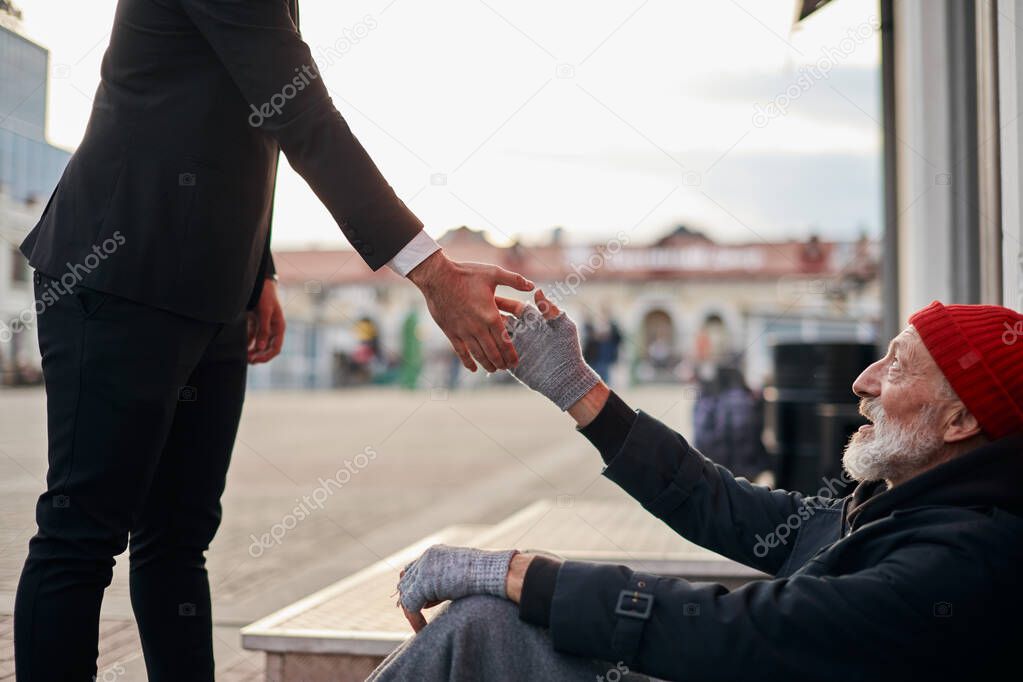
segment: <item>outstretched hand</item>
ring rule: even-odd
[[[600,383],[600,378],[583,360],[578,331],[574,322],[545,297],[541,290],[535,294],[536,306],[501,297],[497,297],[498,308],[515,316],[505,318],[505,326],[519,357],[519,365],[509,370],[514,377],[527,386],[548,398],[564,411],[574,405]]]
[[[559,316],[562,311],[552,302],[546,297],[542,290],[537,290],[534,295],[535,308],[540,315],[544,320],[550,320]],[[494,298],[499,309],[512,315],[517,318],[522,318],[525,314],[532,306],[530,304],[514,299],[498,296]],[[506,326],[510,321],[506,318]]]
[[[431,315],[449,340],[465,367],[476,372],[477,362],[490,372],[514,367],[518,360],[515,348],[505,332],[504,323],[495,300],[496,286],[509,286],[521,291],[533,291],[534,284],[521,275],[490,264],[451,261],[439,250],[429,257],[407,275],[422,291]]]

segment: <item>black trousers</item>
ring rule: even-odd
[[[115,296],[79,287],[70,291],[39,272],[35,278],[38,329],[47,401],[48,439],[47,488],[35,506],[38,532],[32,539],[17,591],[15,610],[15,657],[17,680],[27,682],[87,681],[95,677],[101,599],[111,580],[114,558],[130,544],[130,593],[150,680],[213,681],[211,606],[204,554],[221,521],[220,500],[244,398],[247,338],[244,314],[229,324],[196,321]]]

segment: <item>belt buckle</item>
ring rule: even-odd
[[[649,619],[652,609],[654,598],[652,594],[635,591],[625,590],[621,590],[614,613],[618,615],[644,620]]]

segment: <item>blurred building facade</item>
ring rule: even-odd
[[[716,353],[738,359],[755,387],[770,378],[770,346],[777,341],[843,339],[875,342],[880,311],[877,243],[864,239],[854,242],[797,241],[720,244],[682,226],[652,244],[635,244],[626,233],[598,244],[562,245],[558,231],[547,244],[495,246],[481,233],[462,226],[439,238],[449,258],[493,263],[528,276],[583,327],[588,322],[595,328],[614,322],[624,338],[612,375],[617,383],[677,382],[690,380],[709,345],[719,346]],[[379,332],[378,346],[381,368],[401,365],[403,325],[411,312],[417,314],[425,362],[420,386],[446,388],[454,382],[498,381],[502,378],[464,375],[453,381],[452,352],[440,331],[433,325],[418,290],[386,269],[371,273],[353,251],[340,249],[274,252],[289,329],[283,353],[273,364],[251,369],[250,384],[254,387],[323,388],[346,385],[360,374],[352,369],[360,348],[359,329],[368,317]]]
[[[38,219],[70,156],[69,152],[50,144],[45,138],[49,61],[48,51],[19,33],[17,9],[5,1],[0,8],[4,21],[0,21],[0,110],[4,116],[0,123],[0,384],[37,381],[39,358],[34,326],[32,280],[28,264],[17,247]]]

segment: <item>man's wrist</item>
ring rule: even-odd
[[[407,278],[415,284],[419,289],[424,289],[429,286],[430,282],[434,281],[451,267],[452,263],[441,250],[437,250],[425,259],[407,274]]]
[[[442,248],[425,230],[421,230],[387,262],[387,266],[400,277],[406,278],[410,272],[431,255]]]
[[[579,427],[584,427],[594,420],[606,403],[610,393],[610,388],[601,380],[578,401],[569,407],[567,411],[576,422]]]
[[[526,573],[530,564],[534,557],[532,554],[518,553],[511,558],[506,579],[506,592],[508,599],[515,603],[520,603],[523,585]]]

